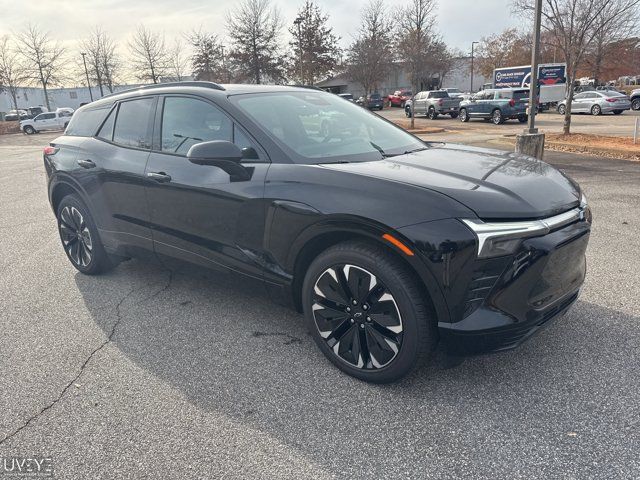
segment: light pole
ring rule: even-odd
[[[301,28],[301,24],[304,20],[302,16],[298,16],[294,21],[294,25],[296,25],[298,31],[299,53],[299,60],[300,80],[302,84],[304,84],[303,73],[302,57],[303,57],[302,47]]]
[[[473,41],[475,42],[472,42],[471,57],[471,78],[470,93],[473,93],[474,70],[474,47],[475,45],[481,43],[477,41]]]
[[[93,102],[93,97],[90,83],[86,61],[86,54],[85,52],[81,52],[81,53],[83,60],[85,72],[86,76],[87,84],[89,90],[91,102]]]
[[[538,72],[541,30],[541,20],[542,0],[536,0],[533,38],[533,42],[531,68],[531,76],[529,100],[529,106],[528,127],[525,133],[532,134],[538,133],[538,129],[535,126],[535,119],[537,107],[538,93],[539,88],[538,81]]]

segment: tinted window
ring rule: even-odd
[[[514,91],[513,93],[513,97],[515,100],[519,100],[528,99],[529,95],[529,92],[525,90],[521,90],[517,91]]]
[[[162,151],[185,155],[190,147],[197,143],[216,140],[232,141],[232,123],[224,113],[209,103],[192,98],[170,97],[165,99],[162,117]]]
[[[113,137],[113,130],[115,121],[116,111],[117,109],[112,110],[107,119],[102,126],[98,134],[98,137],[106,140],[111,141]]]
[[[106,106],[104,107],[85,110],[83,109],[79,110],[72,116],[69,124],[65,132],[66,135],[79,136],[93,136],[109,111],[110,106]]]
[[[429,93],[429,98],[446,98],[448,97],[448,93],[444,91],[433,91]]]
[[[150,97],[121,103],[119,107],[114,129],[113,141],[124,146],[149,149],[151,143],[149,131],[149,122],[154,100]]]

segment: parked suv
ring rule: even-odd
[[[259,279],[271,295],[303,311],[306,325],[321,351],[342,371],[366,381],[383,382],[395,381],[426,360],[438,340],[459,354],[513,348],[545,324],[564,313],[577,298],[585,276],[585,253],[591,225],[590,211],[578,184],[545,163],[522,155],[458,145],[429,144],[374,114],[330,93],[294,87],[255,85],[221,85],[205,82],[186,82],[145,87],[108,96],[77,110],[66,131],[43,150],[49,200],[56,217],[62,246],[72,265],[83,274],[103,273],[125,258],[147,251]],[[337,122],[322,128],[323,119]]]
[[[49,112],[38,115],[34,118],[21,121],[20,124],[20,128],[24,133],[29,134],[38,133],[42,131],[58,130],[62,130],[66,128],[73,114],[73,109],[67,108],[60,108],[54,112]]]
[[[636,89],[631,92],[630,96],[631,102],[631,108],[636,111],[640,111],[640,89]]]
[[[516,119],[522,123],[527,122],[528,118],[527,112],[529,92],[529,89],[516,89],[507,88],[503,89],[494,89],[484,90],[476,94],[468,100],[462,101],[460,105],[459,115],[462,122],[467,122],[471,119],[478,118],[491,120],[494,124],[499,125],[510,119]]]
[[[379,93],[373,93],[368,95],[359,97],[356,103],[370,110],[383,110],[384,104],[382,97]]]

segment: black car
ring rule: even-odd
[[[332,94],[294,87],[187,82],[146,87],[105,97],[77,110],[65,133],[43,151],[50,201],[55,213],[64,250],[74,267],[84,274],[98,274],[115,266],[120,260],[146,251],[260,279],[271,294],[304,312],[305,320],[321,351],[341,370],[368,382],[396,381],[424,360],[438,340],[454,353],[472,353],[513,348],[549,321],[563,314],[578,296],[585,274],[585,253],[591,225],[590,211],[578,184],[549,165],[526,156],[473,147],[426,143],[383,119]]]
[[[356,103],[370,110],[383,110],[384,106],[384,102],[381,95],[378,93],[374,93],[365,96],[359,97]]]

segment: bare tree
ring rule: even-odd
[[[593,44],[599,32],[612,29],[617,25],[619,16],[636,15],[640,4],[640,0],[543,0],[542,16],[543,20],[542,26],[555,41],[557,49],[562,52],[567,66],[567,85],[566,106],[563,130],[564,135],[570,134],[571,124],[571,105],[574,93],[574,84],[579,66],[584,59],[586,53]],[[514,10],[519,11],[532,15],[534,11],[534,2],[530,0],[514,0]]]
[[[181,81],[190,74],[188,72],[189,68],[189,58],[186,52],[185,46],[181,40],[177,38],[169,52],[169,74],[177,81]]]
[[[406,58],[405,62],[410,81],[413,87],[413,91],[417,92],[433,72],[433,66],[431,62],[431,55],[437,36],[435,32],[435,20],[436,0],[412,0],[402,13],[400,20],[398,48]],[[411,126],[413,129],[415,116],[411,115]]]
[[[12,100],[14,109],[18,109],[17,96],[17,90],[21,83],[27,80],[27,73],[20,60],[18,53],[10,42],[9,36],[6,35],[0,38],[0,88],[6,88]]]
[[[361,13],[361,23],[356,38],[348,49],[347,70],[349,77],[360,84],[367,94],[372,92],[388,75],[393,54],[393,23],[382,0],[371,0],[363,9]]]
[[[200,29],[187,35],[187,38],[192,47],[193,51],[191,58],[191,69],[196,80],[200,80],[216,82],[223,78],[229,79],[229,73],[226,68],[223,48],[216,35],[210,33],[204,32]]]
[[[302,84],[312,85],[319,79],[325,77],[337,67],[340,51],[337,45],[338,37],[333,34],[333,29],[328,26],[328,15],[324,14],[318,5],[311,0],[306,0],[297,13],[297,18],[289,29],[292,39],[289,44],[291,49],[291,61],[289,67],[289,76],[297,79]]]
[[[278,9],[271,6],[270,0],[243,0],[238,6],[227,15],[228,34],[232,45],[231,51],[229,56],[240,80],[253,82],[259,84],[265,81],[279,82],[284,79],[284,60],[280,54],[279,38],[283,26]]]
[[[162,76],[168,72],[170,63],[167,49],[166,49],[164,36],[153,32],[140,25],[128,45],[132,56],[132,65],[136,72],[136,76],[141,80],[148,80],[155,84],[159,82]]]
[[[89,36],[80,42],[80,49],[85,53],[90,77],[99,87],[101,96],[104,96],[104,87],[108,88],[109,92],[113,93],[114,81],[114,77],[119,67],[120,63],[116,51],[116,45],[113,39],[106,34],[100,27],[96,27],[90,32]]]
[[[51,40],[48,32],[43,32],[36,25],[30,24],[21,32],[17,36],[18,48],[25,61],[24,65],[26,69],[27,78],[33,82],[38,83],[42,86],[44,92],[45,102],[48,109],[51,109],[48,93],[48,87],[54,84],[58,84],[62,82],[62,73],[64,49],[60,44]]]

